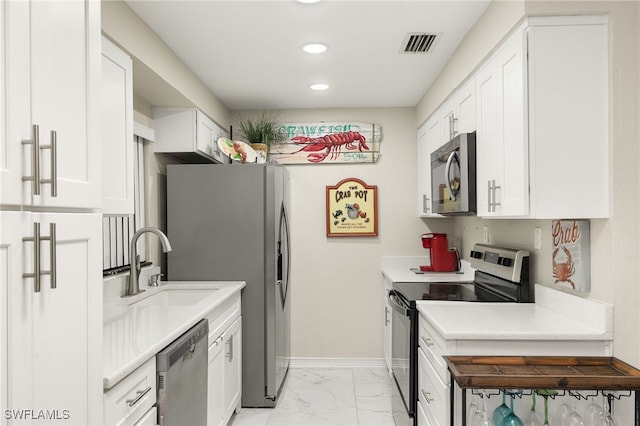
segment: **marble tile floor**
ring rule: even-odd
[[[230,420],[229,426],[293,426],[314,425],[337,426],[395,426],[391,411],[392,383],[386,369],[382,368],[294,368],[290,369],[277,406],[272,409],[244,408]]]

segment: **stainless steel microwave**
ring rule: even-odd
[[[459,134],[444,145],[431,153],[432,212],[443,215],[476,215],[476,132]]]

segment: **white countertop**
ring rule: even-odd
[[[241,291],[245,284],[241,282],[204,281],[197,282],[164,282],[158,287],[146,287],[147,291],[135,298],[146,298],[163,289],[212,289],[211,294],[204,297],[195,304],[172,306],[146,306],[126,305],[132,301],[124,298],[104,302],[103,319],[103,364],[103,388],[107,389],[113,386],[198,322],[214,309]]]
[[[544,286],[536,285],[535,295],[537,303],[500,303],[428,301],[417,301],[419,311],[445,339],[500,340],[613,340],[613,309],[611,305],[594,300],[573,295]]]
[[[419,256],[387,256],[381,258],[382,270],[382,274],[392,282],[469,282],[473,281],[475,269],[473,269],[468,261],[461,260],[461,270],[458,272],[428,272],[420,274],[415,273],[411,269],[419,268],[420,265],[429,265],[430,261],[428,256],[421,257]]]

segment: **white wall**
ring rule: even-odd
[[[425,255],[418,235],[429,230],[417,215],[417,179],[415,111],[412,107],[391,109],[343,109],[280,111],[281,122],[356,121],[380,124],[382,128],[381,156],[376,164],[304,165],[287,166],[291,175],[292,313],[292,357],[382,358],[383,302],[383,286],[379,257],[393,255]],[[378,237],[326,237],[325,223],[326,207],[325,195],[326,186],[333,185],[346,177],[357,177],[369,184],[378,186]],[[446,229],[446,224],[453,222],[445,219],[433,229]]]
[[[437,107],[447,94],[446,90],[455,88],[466,76],[466,72],[477,65],[478,57],[485,57],[493,49],[495,41],[501,38],[496,28],[504,33],[525,15],[541,15],[595,13],[610,13],[611,74],[610,99],[611,215],[608,220],[591,220],[592,297],[614,304],[614,352],[616,356],[635,365],[640,365],[640,315],[637,307],[640,303],[639,277],[640,239],[639,221],[640,205],[638,162],[640,158],[640,79],[640,3],[633,1],[527,1],[519,5],[498,1],[492,3],[465,40],[442,73],[427,92],[417,107],[417,123],[423,122]],[[464,247],[482,239],[482,226],[489,225],[492,242],[532,248],[534,227],[541,227],[543,231],[543,250],[533,250],[533,277],[537,282],[552,283],[550,237],[550,221],[522,220],[484,220],[476,218],[456,218],[456,234],[464,240]]]

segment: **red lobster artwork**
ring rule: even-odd
[[[304,136],[297,136],[290,139],[296,144],[305,144],[306,146],[295,152],[312,152],[306,156],[309,161],[315,163],[323,162],[330,154],[332,159],[337,158],[341,152],[342,145],[348,150],[354,150],[358,149],[361,152],[369,149],[366,143],[366,138],[358,132],[350,131],[332,134],[329,134],[319,137],[312,138]],[[325,150],[327,152],[318,152]]]

